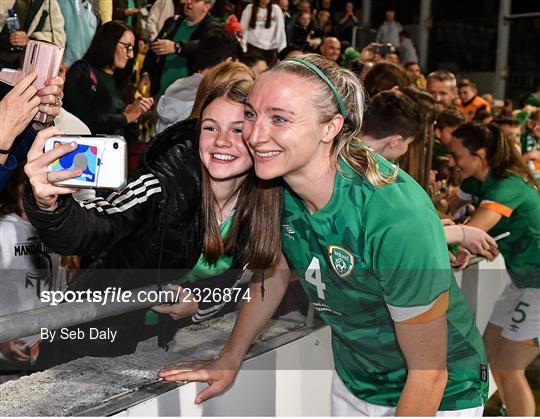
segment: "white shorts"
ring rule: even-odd
[[[511,283],[504,290],[496,302],[489,322],[503,328],[502,337],[514,341],[524,342],[539,347],[540,331],[540,289],[534,288],[518,288]]]
[[[351,393],[334,370],[332,385],[331,404],[331,412],[332,416],[338,416],[351,417],[355,416],[374,417],[384,417],[395,416],[396,407],[377,405],[361,400]],[[481,417],[483,414],[484,407],[481,406],[473,408],[450,411],[437,411],[435,416],[442,417]]]

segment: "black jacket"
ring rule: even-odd
[[[64,255],[79,255],[93,260],[88,268],[79,273],[69,288],[73,290],[100,290],[115,286],[125,290],[152,284],[163,284],[177,281],[194,266],[201,254],[203,234],[201,207],[201,166],[199,158],[196,120],[187,120],[175,124],[157,135],[147,147],[140,169],[129,180],[125,189],[106,198],[97,198],[80,204],[71,197],[62,197],[56,210],[52,212],[37,209],[30,185],[26,183],[23,198],[27,216],[48,248]],[[87,355],[100,356],[127,353],[134,351],[140,332],[144,315],[144,311],[123,315],[86,325],[114,328],[124,340],[120,346],[105,345],[99,342],[71,341],[69,351],[76,357]],[[194,284],[182,284],[183,287],[195,288],[234,287],[243,272],[238,261],[238,253],[247,240],[248,232],[244,231],[240,234],[232,268],[220,276],[204,279]],[[199,303],[199,312],[187,322],[201,321],[226,310],[225,304]],[[170,316],[160,316],[166,327],[161,327],[160,343],[165,345],[178,328],[178,323],[170,321]]]
[[[30,188],[26,188],[24,196],[25,208],[31,222],[37,229],[42,239],[50,248],[63,255],[78,255],[94,259],[89,269],[130,269],[189,268],[193,266],[200,254],[202,240],[201,215],[200,167],[197,146],[196,120],[178,123],[156,136],[146,149],[140,169],[129,178],[127,186],[121,191],[113,193],[106,199],[99,197],[80,205],[72,196],[60,197],[58,209],[52,212],[38,210]],[[131,284],[130,288],[148,284],[142,283]]]
[[[188,63],[190,76],[197,70],[196,56],[198,51],[199,40],[203,34],[207,32],[213,27],[219,26],[220,22],[208,14],[199,24],[193,33],[189,41],[181,42],[181,47],[180,55],[185,57]],[[158,56],[150,49],[147,54],[141,71],[149,73],[151,84],[151,94],[156,95],[160,88],[160,80],[166,56]],[[176,15],[167,19],[157,37],[159,39],[173,39],[180,25],[184,21],[184,16]]]

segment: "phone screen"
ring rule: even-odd
[[[98,163],[98,147],[89,145],[78,144],[75,150],[59,158],[50,165],[50,170],[55,171],[77,169],[82,169],[83,173],[78,177],[72,179],[74,180],[81,181],[89,184],[94,184],[96,180],[96,176]],[[54,141],[54,149],[68,142]]]

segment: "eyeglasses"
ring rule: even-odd
[[[134,50],[134,46],[130,44],[119,41],[117,42],[122,45],[126,48],[126,51],[128,54],[133,52]]]

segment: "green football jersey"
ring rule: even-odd
[[[401,170],[394,183],[377,189],[342,161],[335,180],[333,195],[325,207],[311,215],[303,201],[289,189],[285,188],[282,239],[283,250],[320,316],[331,328],[334,360],[336,371],[347,387],[356,397],[376,405],[397,406],[407,375],[406,362],[395,335],[394,322],[410,320],[430,311],[442,295],[448,297],[448,351],[447,364],[449,379],[439,410],[456,410],[481,406],[487,398],[487,360],[481,336],[475,325],[472,313],[451,271],[442,225],[428,196],[412,178]],[[376,155],[380,171],[390,173],[396,166]]]
[[[512,281],[519,288],[540,288],[540,192],[517,175],[511,175],[503,179],[497,179],[489,174],[484,182],[470,182],[462,184],[461,188],[467,194],[480,201],[479,206],[499,213],[503,218],[489,231],[490,235],[495,236],[509,231],[511,235],[498,242],[499,249],[503,256]],[[475,185],[473,189],[470,185]]]
[[[468,178],[463,180],[461,184],[458,189],[457,194],[459,198],[463,201],[470,201],[476,208],[480,204],[479,197],[480,190],[481,186],[481,182],[473,177]]]

